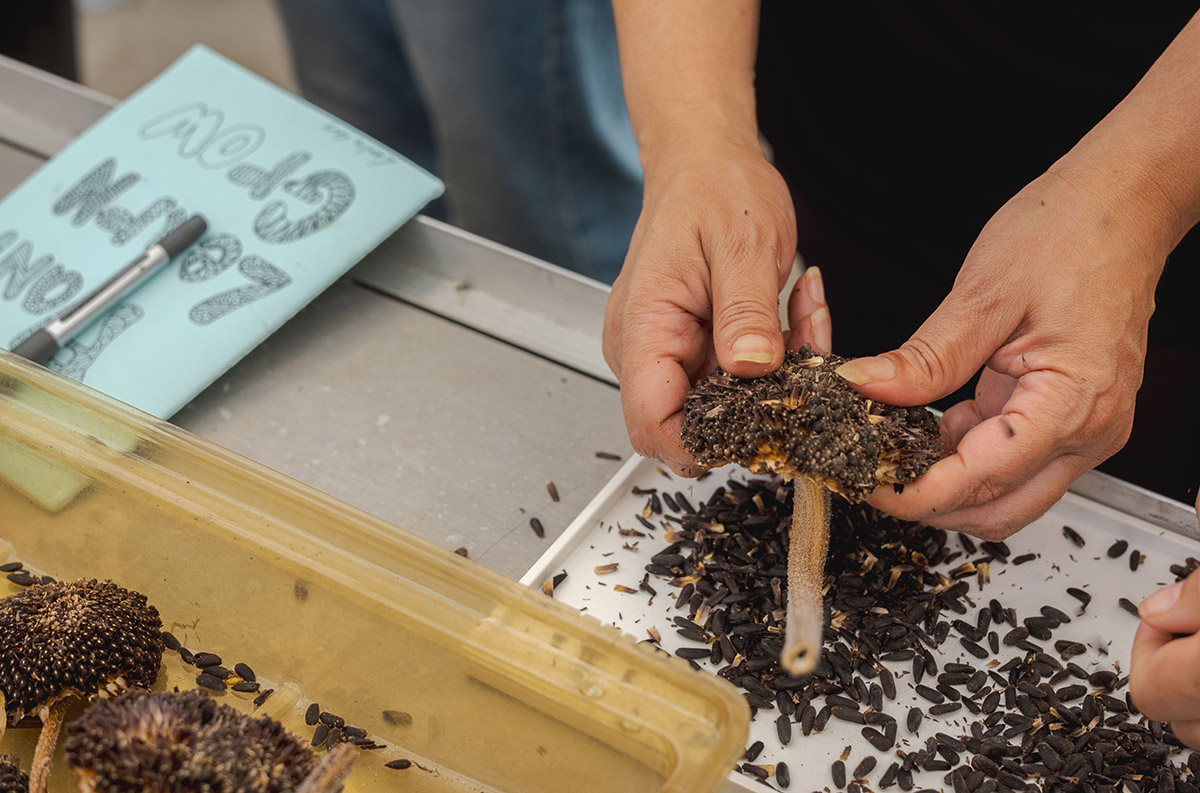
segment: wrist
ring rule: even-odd
[[[715,127],[698,123],[693,125],[683,124],[641,149],[641,158],[647,186],[671,180],[683,173],[697,173],[708,164],[730,164],[751,159],[767,162],[755,128],[751,131]]]
[[[1153,268],[1156,279],[1166,258],[1196,220],[1187,209],[1188,204],[1172,182],[1163,178],[1162,172],[1144,152],[1108,141],[1089,140],[1089,135],[1048,170],[1047,175],[1057,177],[1070,185],[1073,196],[1095,219],[1094,233],[1099,234],[1109,244],[1130,248],[1145,255],[1129,260],[1143,262]]]

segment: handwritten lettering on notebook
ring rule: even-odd
[[[0,202],[0,346],[12,348],[194,213],[206,218],[209,229],[199,242],[60,349],[49,367],[157,416],[169,417],[441,192],[439,180],[357,130],[199,45],[110,112]]]

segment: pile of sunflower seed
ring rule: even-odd
[[[1085,590],[1069,588],[1063,603],[1045,605],[1038,614],[1023,615],[994,598],[981,597],[995,566],[1023,562],[1002,542],[983,542],[887,517],[868,507],[835,500],[825,584],[825,651],[814,673],[795,679],[778,667],[786,609],[786,569],[792,488],[773,479],[752,479],[744,483],[731,480],[697,509],[680,493],[634,488],[647,502],[641,520],[657,515],[668,525],[667,542],[646,567],[647,575],[668,579],[675,591],[675,632],[694,644],[675,651],[696,669],[708,664],[741,690],[755,717],[774,719],[780,744],[823,730],[831,718],[860,725],[863,738],[875,750],[847,771],[850,746],[829,771],[833,787],[855,793],[873,790],[865,779],[878,765],[884,768],[874,788],[914,789],[914,772],[944,772],[944,783],[957,793],[1037,790],[1070,793],[1199,793],[1200,755],[1183,756],[1169,725],[1141,717],[1125,690],[1128,680],[1118,666],[1089,672],[1070,659],[1088,650],[1082,643],[1054,637],[1058,628],[1072,620],[1063,608],[1087,609],[1092,597]],[[738,770],[765,785],[791,786],[788,764],[755,765],[763,743],[750,745]],[[925,701],[922,708],[896,705],[898,679]],[[928,719],[950,715],[969,726],[932,734]],[[959,650],[974,663],[938,663],[933,649]],[[1064,526],[1064,535],[1078,546],[1086,539]],[[1179,576],[1196,567],[1190,561],[1172,572]],[[905,666],[899,675],[888,666]]]

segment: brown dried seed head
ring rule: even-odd
[[[692,389],[687,398],[682,439],[685,447],[705,467],[737,462],[755,472],[777,472],[789,478],[800,475],[812,477],[851,501],[862,501],[879,483],[909,483],[917,478],[944,454],[937,424],[932,414],[924,408],[893,407],[865,399],[834,371],[847,360],[838,356],[814,356],[808,348],[788,353],[781,368],[757,380],[738,378],[719,369]]]
[[[92,699],[111,684],[146,688],[156,680],[164,648],[160,616],[141,594],[123,588],[109,581],[82,580],[68,583],[39,584],[0,600],[0,690],[5,696],[5,710],[15,720],[66,695]]]
[[[18,757],[10,754],[0,754],[0,793],[27,793],[29,785],[28,776],[21,770]]]
[[[198,790],[211,788],[213,779],[222,780],[219,789],[249,793],[282,793],[296,789],[317,764],[316,754],[272,718],[246,716],[198,691],[153,693],[132,691],[112,700],[93,705],[72,725],[65,746],[68,765],[83,777],[92,778],[97,791],[126,789],[131,782],[146,790]]]

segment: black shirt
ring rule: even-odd
[[[963,259],[984,224],[1000,206],[1064,154],[1127,94],[1195,12],[1197,6],[1178,3],[1134,4],[993,4],[938,2],[816,3],[769,0],[763,4],[757,80],[760,124],[796,202],[801,255],[822,267],[833,316],[836,352],[854,356],[878,353],[901,345],[947,294]],[[1200,417],[1188,418],[1200,381],[1200,353],[1193,314],[1200,306],[1200,240],[1193,233],[1174,251],[1158,290],[1145,383],[1139,395],[1133,439],[1101,469],[1190,503],[1200,478]]]

